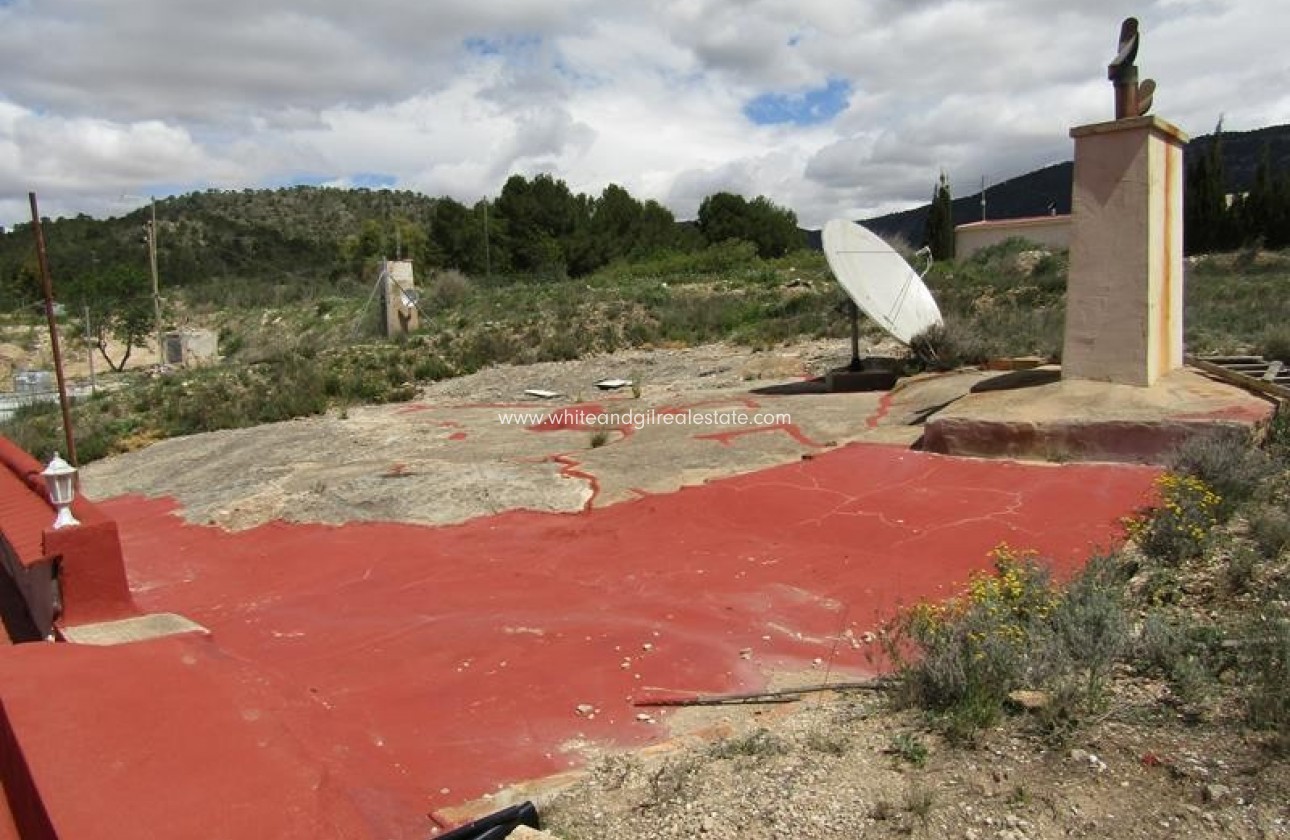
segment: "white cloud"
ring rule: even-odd
[[[25,191],[37,189],[47,214],[119,212],[119,194],[281,183],[301,174],[345,184],[366,172],[392,176],[398,186],[470,201],[496,193],[510,173],[550,172],[577,190],[597,193],[611,181],[690,216],[704,195],[720,189],[768,195],[814,226],[835,215],[865,215],[925,201],[941,168],[964,191],[1070,156],[1069,126],[1109,118],[1112,98],[1105,76],[1122,16],[1137,13],[1142,21],[1141,73],[1157,79],[1156,112],[1194,133],[1208,132],[1221,113],[1233,131],[1290,121],[1290,71],[1280,42],[1290,27],[1290,9],[1280,0],[1097,0],[1075,5],[1063,0],[653,0],[627,4],[607,0],[372,2],[249,0],[19,0],[0,8],[0,208],[0,225],[26,219]],[[832,78],[851,85],[848,107],[822,126],[752,126],[742,109],[756,95],[817,89]]]

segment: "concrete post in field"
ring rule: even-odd
[[[386,337],[405,335],[419,329],[419,314],[418,307],[419,293],[416,288],[412,260],[387,260],[382,271],[382,326]]]
[[[1184,160],[1183,149],[1189,138],[1179,128],[1157,117],[1145,115],[1155,88],[1154,83],[1137,84],[1136,68],[1131,65],[1138,41],[1137,22],[1130,18],[1122,28],[1120,53],[1107,72],[1116,87],[1116,120],[1073,128],[1075,155],[1066,321],[1062,365],[1064,378],[1097,380],[1147,387],[1169,372],[1183,365],[1183,278],[1182,245]]]

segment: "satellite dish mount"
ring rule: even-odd
[[[877,359],[862,360],[859,348],[859,312],[863,312],[897,342],[908,345],[916,335],[942,322],[939,309],[922,279],[931,265],[930,251],[924,248],[917,255],[926,257],[928,261],[921,274],[914,271],[902,257],[874,233],[848,220],[834,220],[827,223],[822,233],[824,249],[831,271],[850,299],[851,333],[851,360],[848,367],[829,373],[829,388],[834,391],[881,390],[892,387],[897,377],[896,365],[878,363]]]

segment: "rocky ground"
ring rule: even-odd
[[[824,447],[862,438],[911,443],[921,432],[897,421],[882,429],[870,429],[865,421],[878,407],[880,394],[761,394],[761,388],[798,384],[847,361],[839,342],[810,342],[761,353],[727,345],[651,351],[629,351],[574,361],[488,368],[469,376],[433,383],[412,403],[348,408],[324,416],[159,441],[143,449],[91,463],[83,470],[86,492],[97,499],[132,493],[175,497],[189,521],[240,530],[275,519],[306,522],[399,521],[441,525],[508,510],[577,511],[588,505],[604,505],[790,461]],[[728,410],[748,415],[744,420],[700,427],[652,424],[637,428],[593,428],[583,423],[534,431],[531,421],[503,424],[499,414],[528,415],[556,412],[577,404],[589,410],[639,413],[691,407]],[[793,419],[783,430],[740,437],[738,446],[721,445],[702,436],[750,428],[760,412],[782,412]],[[604,391],[594,384],[607,378],[631,379],[633,386]],[[525,393],[533,388],[559,395],[546,400]],[[974,380],[967,376],[957,388],[962,393]]]
[[[1290,837],[1290,778],[1285,763],[1269,756],[1260,741],[1230,727],[1189,727],[1153,693],[1126,684],[1102,718],[1062,742],[1040,736],[1023,712],[970,745],[951,745],[929,730],[917,714],[892,710],[884,697],[871,691],[826,695],[791,705],[739,711],[728,717],[732,735],[653,756],[616,756],[602,759],[582,781],[541,803],[549,832],[567,840],[599,838],[841,838],[906,836],[966,840],[1079,837],[1150,838],[1203,837]]]

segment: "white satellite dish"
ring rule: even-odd
[[[908,345],[914,337],[929,328],[942,323],[942,317],[935,301],[921,278],[898,253],[874,233],[848,220],[835,219],[828,222],[823,229],[823,248],[831,270],[848,295],[865,314],[896,340]]]

